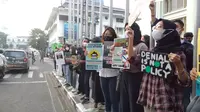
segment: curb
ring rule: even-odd
[[[71,102],[72,106],[73,104],[74,106],[77,111],[78,112],[99,112],[93,109],[86,109],[82,103],[75,102],[77,101],[74,99],[75,95],[71,92],[68,90],[67,89],[62,82],[60,77],[58,75],[57,76],[55,72],[52,72],[52,73],[57,80],[62,86],[62,87],[67,94],[68,97]]]

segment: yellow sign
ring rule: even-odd
[[[89,53],[88,57],[91,59],[98,59],[100,57],[100,53],[96,50],[91,50]]]
[[[198,36],[197,49],[197,69],[199,75],[200,73],[200,27],[198,30]]]

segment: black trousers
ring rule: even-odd
[[[123,72],[123,74],[121,78],[120,89],[120,112],[144,112],[144,110],[143,106],[142,106],[138,104],[137,105],[137,100],[139,95],[140,85],[141,85],[142,77],[143,73],[133,73],[135,74],[128,72]]]
[[[90,93],[89,80],[91,75],[91,71],[87,70],[85,70],[84,77],[84,89],[85,91],[84,92],[86,97],[89,98]]]
[[[78,91],[83,94],[85,94],[84,83],[84,75],[85,71],[81,71],[81,73],[79,75],[79,79],[78,80],[79,84],[78,87]]]

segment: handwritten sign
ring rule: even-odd
[[[141,54],[141,71],[146,73],[149,74],[154,75],[159,77],[168,78],[168,75],[172,74],[173,71],[172,68],[171,64],[168,57],[168,54],[162,54],[151,52],[146,51],[142,51]]]

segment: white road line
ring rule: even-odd
[[[21,78],[22,74],[18,74],[14,77],[17,78]]]
[[[29,82],[0,82],[0,84],[40,84],[48,82],[46,81],[33,81]]]
[[[10,77],[12,75],[10,74],[6,74],[4,77],[4,79],[6,79]]]
[[[28,74],[28,78],[32,78],[33,76],[33,71],[29,71]]]
[[[43,73],[40,73],[39,76],[41,78],[45,77],[44,76]]]

